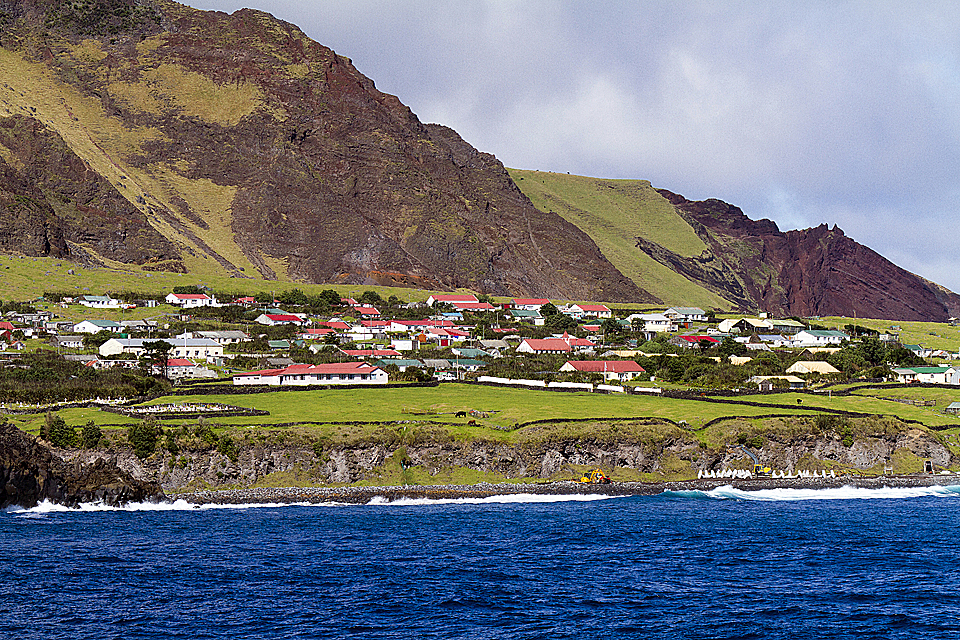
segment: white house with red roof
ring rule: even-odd
[[[613,318],[613,311],[604,305],[578,304],[574,304],[568,306],[565,312],[577,319],[586,317],[599,318]]]
[[[327,385],[364,385],[387,384],[389,375],[378,367],[362,362],[348,362],[344,363],[316,364],[295,364],[284,368],[261,370],[235,374],[233,380],[234,386],[249,385],[294,386]]]
[[[255,319],[255,321],[263,325],[272,326],[284,324],[292,324],[297,326],[301,326],[307,323],[305,317],[295,314],[262,314]]]
[[[568,361],[560,368],[560,372],[600,373],[606,381],[613,381],[626,382],[646,372],[641,366],[633,361],[595,361]]]
[[[546,299],[512,299],[512,307],[517,310],[534,311],[539,311],[542,306],[550,303],[550,300]]]
[[[456,306],[457,303],[479,303],[479,299],[475,295],[469,294],[435,294],[437,295],[432,295],[426,300],[426,304],[431,307],[438,303],[444,303]]]
[[[362,318],[376,318],[380,317],[381,313],[375,307],[369,306],[361,306],[363,305],[354,307],[354,312]]]
[[[516,349],[516,353],[545,354],[565,354],[570,353],[574,350],[568,343],[560,339],[555,338],[537,339],[524,339]]]
[[[703,344],[708,347],[720,344],[720,340],[712,336],[698,335],[682,335],[670,341],[680,346],[686,348],[691,348],[699,346]]]
[[[184,309],[196,308],[208,306],[215,307],[220,306],[216,299],[205,294],[197,294],[171,293],[166,296],[165,301],[169,304],[180,307]]]

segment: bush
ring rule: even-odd
[[[138,458],[143,459],[148,457],[155,452],[161,430],[154,419],[147,419],[141,423],[133,426],[128,429],[128,440],[133,447],[134,451]]]
[[[224,436],[219,439],[217,446],[217,452],[225,456],[231,460],[231,462],[236,462],[238,458],[238,449],[233,439],[228,436]]]
[[[59,415],[47,413],[45,424],[45,439],[55,447],[64,448],[76,446],[77,441],[77,434],[75,429],[66,425],[65,421]]]
[[[95,425],[92,420],[82,427],[81,434],[81,441],[82,447],[87,449],[94,448],[99,444],[103,436],[101,429]]]

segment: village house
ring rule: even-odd
[[[604,319],[613,317],[613,311],[604,305],[574,304],[567,307],[569,311],[568,315],[577,319],[584,318],[597,318]]]
[[[119,309],[121,305],[121,301],[108,296],[94,295],[83,295],[76,299],[77,303],[90,308],[105,309]]]
[[[703,322],[707,321],[707,315],[701,308],[677,307],[671,307],[664,312],[664,315],[683,328],[689,328],[693,322]]]
[[[72,330],[76,333],[95,334],[104,331],[110,331],[116,333],[121,332],[121,325],[117,322],[106,320],[83,320],[73,326]]]
[[[479,303],[479,299],[475,296],[470,294],[435,294],[437,295],[432,295],[426,300],[426,304],[431,307],[438,303],[455,305],[457,303]]]
[[[173,359],[168,359],[166,374],[168,378],[175,381],[182,379],[211,378],[217,378],[216,372],[197,365],[189,359],[179,358]],[[157,367],[154,367],[156,374],[161,372],[156,371]]]
[[[807,374],[831,375],[840,373],[840,371],[826,361],[798,361],[785,370],[787,374],[796,374],[800,375]]]
[[[716,337],[704,335],[684,335],[680,336],[677,336],[671,339],[671,343],[684,348],[692,348],[704,345],[708,347],[717,345],[721,342]]]
[[[536,326],[545,326],[545,320],[538,311],[534,310],[517,309],[513,309],[508,312],[510,317],[515,321],[520,322],[530,323]]]
[[[215,307],[220,306],[216,299],[205,294],[197,294],[171,293],[166,296],[165,300],[168,304],[185,309],[204,307]]]
[[[919,367],[910,367],[896,368],[892,369],[892,373],[897,377],[897,381],[901,383],[922,383],[956,385],[960,385],[960,368],[949,366],[929,367],[931,366],[921,366]]]
[[[760,391],[771,391],[780,388],[776,381],[786,382],[787,387],[791,390],[797,390],[805,388],[806,381],[796,376],[790,375],[776,375],[772,376],[753,376],[747,382],[757,384]]]
[[[569,361],[559,368],[561,372],[600,373],[605,381],[616,382],[627,382],[643,374],[645,370],[638,364],[632,361],[598,361]]]
[[[539,312],[540,308],[545,305],[551,302],[547,299],[512,299],[512,308],[516,310],[529,311],[534,311]]]
[[[391,365],[396,366],[400,372],[405,372],[410,368],[424,369],[423,363],[419,360],[415,359],[391,358],[387,358],[378,360],[377,367],[384,368]]]
[[[281,313],[263,313],[254,320],[258,323],[269,326],[274,326],[284,324],[290,324],[300,326],[307,324],[307,320],[301,315]]]
[[[223,346],[212,340],[204,338],[178,338],[165,340],[172,347],[168,355],[173,358],[203,358],[209,361],[223,357]],[[111,338],[102,344],[98,350],[102,358],[127,353],[139,356],[145,352],[144,344],[155,340],[139,338]]]
[[[792,339],[792,347],[799,347],[839,345],[845,340],[849,340],[849,336],[841,331],[833,330],[819,330],[805,329],[795,334]]]
[[[84,345],[83,342],[83,336],[71,335],[67,335],[65,336],[58,336],[52,339],[52,344],[58,348],[77,349],[82,349]]]
[[[212,340],[224,346],[246,342],[251,340],[250,336],[242,331],[234,330],[224,330],[222,331],[197,331],[196,335],[201,338]]]
[[[297,386],[322,385],[364,385],[387,384],[389,375],[378,367],[372,366],[364,362],[350,362],[312,365],[308,364],[296,364],[280,369],[270,369],[234,374],[232,383],[237,386],[246,385]]]

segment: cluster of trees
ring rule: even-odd
[[[9,402],[44,403],[54,401],[79,401],[100,397],[131,397],[163,394],[169,390],[169,383],[136,370],[110,368],[96,371],[77,362],[67,361],[57,354],[46,349],[34,352],[25,353],[21,359],[10,363],[0,370],[0,399]]]
[[[81,447],[89,449],[97,447],[104,439],[101,429],[91,421],[79,428],[68,426],[62,417],[56,414],[48,412],[40,431],[40,437],[56,447],[65,448]]]

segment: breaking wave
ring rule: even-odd
[[[418,498],[403,498],[391,501],[379,496],[372,499],[366,504],[376,506],[409,506],[459,504],[519,504],[573,502],[589,502],[616,498],[624,496],[616,496],[593,494],[568,494],[564,495],[544,494],[505,494],[479,498],[448,498],[440,499]]]
[[[738,489],[729,484],[709,491],[667,491],[662,494],[666,497],[685,498],[706,498],[724,500],[735,500],[781,502],[820,500],[859,500],[882,499],[904,499],[924,497],[960,497],[960,486],[893,487],[873,488],[863,488],[852,486],[845,486],[837,488],[805,489],[780,488],[749,491]]]
[[[128,503],[120,506],[113,506],[101,503],[82,503],[75,507],[44,501],[32,508],[10,507],[5,512],[22,517],[37,517],[58,513],[194,511],[225,510],[240,510],[266,508],[301,507],[328,507],[365,506],[361,504],[349,504],[337,502],[248,503],[226,504],[207,503],[195,504],[182,499],[173,501]],[[610,499],[618,496],[594,495],[509,494],[478,498],[426,499],[404,498],[391,501],[379,496],[373,498],[365,505],[372,506],[406,506],[460,504],[488,504],[582,502]]]

